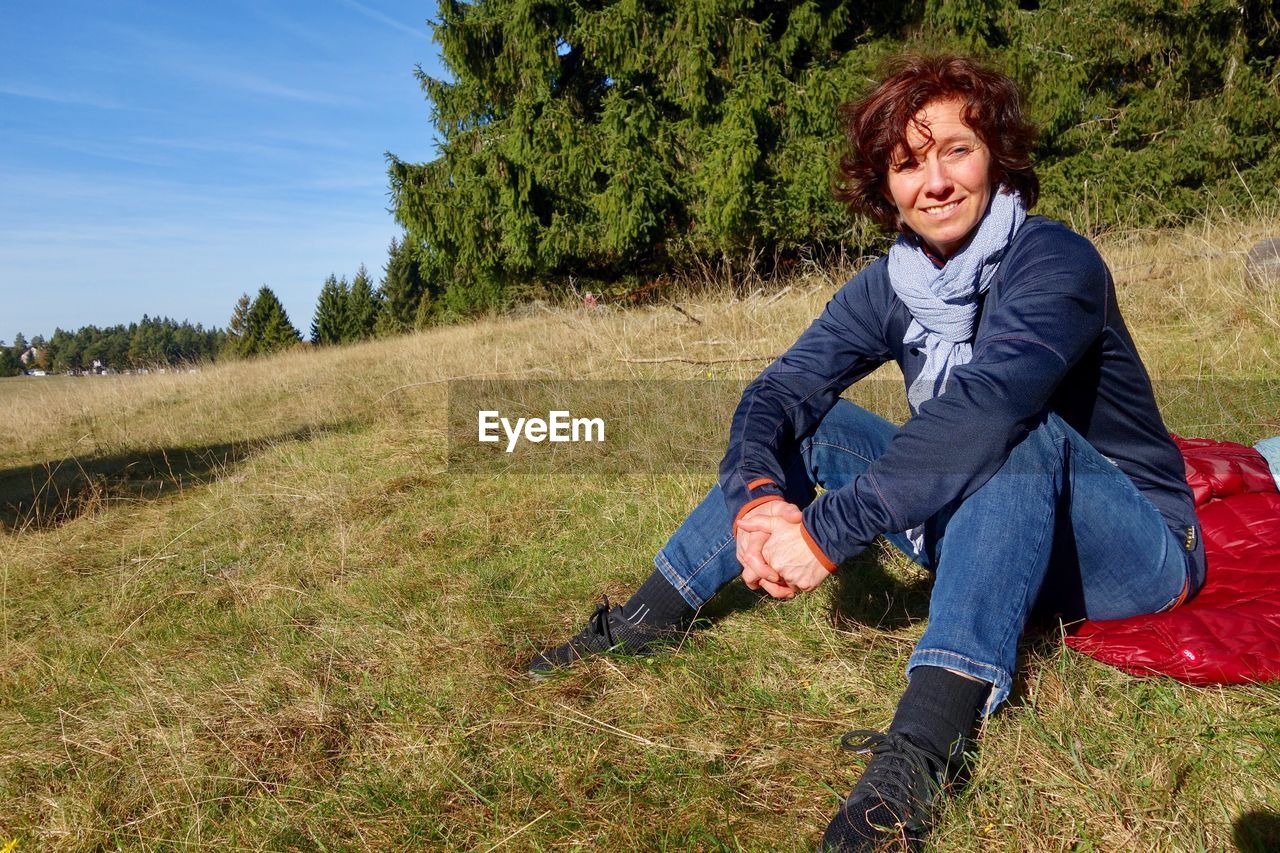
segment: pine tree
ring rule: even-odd
[[[143,368],[155,367],[169,363],[165,351],[162,323],[157,319],[153,319],[144,314],[131,336],[127,356],[128,360],[134,367]]]
[[[433,30],[450,73],[447,80],[420,75],[441,144],[438,159],[421,165],[388,158],[395,214],[421,252],[429,280],[447,284],[438,303],[448,312],[468,312],[510,300],[521,288],[575,277],[596,291],[707,263],[745,270],[795,258],[803,251],[843,246],[855,229],[828,189],[840,142],[834,108],[864,92],[884,58],[905,48],[970,50],[1010,72],[1027,89],[1033,117],[1043,129],[1038,151],[1044,212],[1062,217],[1159,223],[1193,215],[1219,204],[1238,209],[1251,203],[1245,186],[1269,188],[1280,184],[1280,148],[1273,137],[1280,122],[1280,24],[1274,0],[1058,0],[1052,3],[1015,3],[1010,0],[823,0],[740,0],[671,0],[527,3],[522,0],[442,0]]]
[[[288,348],[300,341],[301,335],[291,323],[282,304],[270,288],[263,284],[251,305],[246,320],[241,350],[244,355],[265,354]]]
[[[10,347],[0,344],[0,377],[14,376],[21,372],[21,365],[17,358],[14,356]]]
[[[331,273],[326,279],[318,298],[315,315],[311,327],[311,341],[324,346],[343,342],[346,323],[349,296],[345,280],[340,284],[336,276]]]
[[[242,356],[250,354],[246,351],[246,334],[250,304],[250,300],[247,293],[243,293],[234,306],[228,325],[225,352],[232,355]]]
[[[390,244],[382,282],[379,290],[382,304],[376,331],[380,335],[392,335],[405,333],[415,328],[418,306],[422,299],[425,287],[411,240],[399,241],[393,237]]]
[[[773,258],[777,249],[838,240],[847,229],[847,217],[830,195],[829,150],[836,138],[835,107],[870,76],[880,54],[850,49],[859,41],[887,36],[910,21],[912,4],[842,0],[819,4],[754,0],[728,5],[710,0],[531,5],[515,0],[445,1],[434,29],[453,80],[422,79],[442,143],[438,160],[421,166],[390,158],[391,183],[398,219],[424,248],[430,278],[447,283],[441,308],[456,313],[504,303],[521,285],[573,275],[581,280],[624,284],[699,262],[731,261],[745,268],[758,257]]]
[[[381,306],[369,278],[367,270],[363,264],[359,268],[351,284],[346,303],[345,322],[343,342],[355,342],[370,338],[374,332]]]
[[[439,307],[430,292],[423,290],[414,314],[413,328],[421,330],[431,326],[439,320],[440,314]]]

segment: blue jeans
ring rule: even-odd
[[[989,713],[1010,694],[1018,644],[1034,604],[1071,618],[1113,619],[1160,611],[1175,606],[1190,590],[1190,560],[1181,540],[1127,476],[1056,415],[1050,414],[1013,449],[1002,468],[971,495],[943,509],[926,523],[923,554],[916,551],[904,533],[889,533],[889,541],[935,575],[927,627],[906,666],[932,665],[961,672],[994,685],[984,712]],[[832,491],[849,483],[886,449],[898,429],[891,422],[841,399],[788,465],[786,499],[802,507],[814,498],[816,485]],[[732,519],[717,485],[689,515],[655,557],[655,566],[696,609],[741,574],[731,529]]]

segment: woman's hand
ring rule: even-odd
[[[774,598],[787,599],[794,597],[795,591],[790,588],[775,569],[771,568],[763,555],[770,533],[766,530],[749,530],[743,526],[749,519],[754,523],[777,517],[797,520],[801,518],[800,511],[796,505],[780,500],[760,504],[743,516],[735,526],[736,550],[737,557],[743,568],[742,575],[745,584],[751,589],[763,589]]]
[[[830,574],[813,554],[802,533],[803,516],[796,505],[780,501],[775,501],[760,506],[743,517],[737,525],[740,552],[745,538],[749,546],[762,541],[753,537],[764,536],[759,563],[754,561],[754,554],[748,549],[749,563],[744,561],[743,579],[750,588],[761,587],[775,598],[789,599],[797,593],[814,589]],[[772,508],[767,514],[759,511]]]

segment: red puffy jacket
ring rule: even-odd
[[[1099,660],[1135,674],[1161,673],[1192,684],[1255,682],[1280,679],[1280,493],[1265,460],[1256,450],[1236,443],[1175,438],[1184,456],[1187,479],[1193,490],[1203,534],[1207,563],[1206,584],[1190,602],[1171,611],[1119,620],[1084,623],[1067,641],[1068,645]]]

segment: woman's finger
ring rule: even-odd
[[[777,599],[786,600],[795,597],[795,591],[790,587],[784,583],[777,583],[761,579],[759,583],[760,588],[762,588],[771,596]]]

